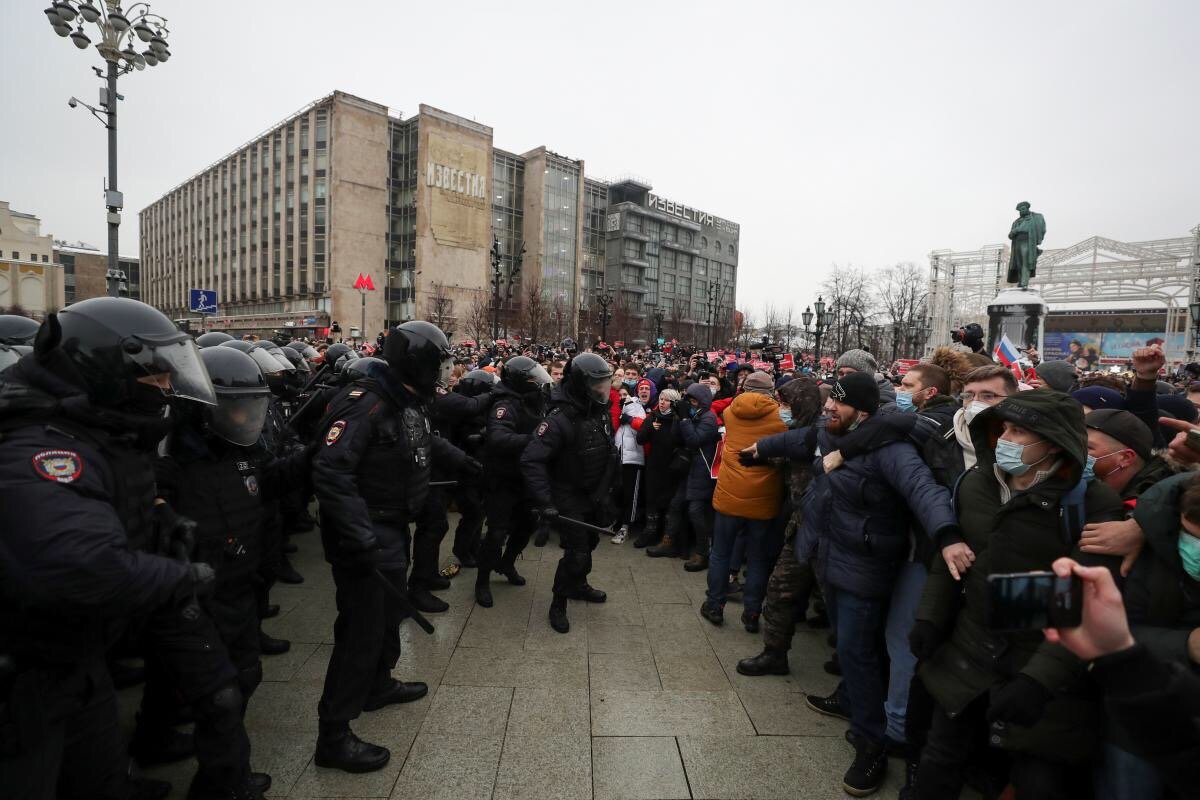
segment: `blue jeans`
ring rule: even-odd
[[[744,539],[747,573],[743,599],[743,610],[752,613],[760,613],[770,571],[782,544],[778,539],[781,532],[773,520],[759,520],[730,516],[717,512],[714,518],[712,543],[709,558],[707,601],[710,605],[724,606],[735,545],[740,536]]]
[[[887,722],[886,731],[888,738],[899,743],[907,742],[906,719],[909,690],[916,666],[916,658],[912,653],[908,638],[914,622],[915,613],[921,597],[927,574],[925,566],[919,562],[906,562],[901,568],[893,588],[891,602],[886,623],[885,637],[890,661],[890,675],[887,699],[884,705]]]
[[[1103,761],[1094,769],[1096,796],[1098,800],[1158,800],[1164,796],[1165,788],[1162,778],[1152,764],[1144,759],[1118,747],[1110,742],[1105,742]]]
[[[831,586],[825,586],[825,598],[836,627],[838,656],[844,677],[837,687],[838,700],[850,711],[852,732],[856,735],[881,745],[885,736],[884,687],[881,663],[880,643],[886,619],[887,600],[865,598]]]

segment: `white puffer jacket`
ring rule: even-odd
[[[636,430],[629,424],[622,424],[615,433],[614,440],[620,452],[622,464],[632,464],[645,465],[644,447],[636,442]],[[622,407],[621,414],[636,419],[643,419],[647,416],[645,410],[637,399],[632,399],[629,403]]]

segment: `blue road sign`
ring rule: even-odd
[[[215,290],[193,289],[189,289],[189,311],[202,314],[217,314],[217,294]]]

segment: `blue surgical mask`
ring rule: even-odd
[[[698,407],[694,406],[689,406],[688,414],[689,418],[694,418],[699,411]]]
[[[1094,466],[1097,460],[1094,456],[1088,454],[1081,478],[1084,482],[1091,482],[1095,477],[1094,470]]]
[[[1045,456],[1033,464],[1027,464],[1023,462],[1023,451],[1028,447],[1002,438],[997,441],[995,453],[997,466],[1003,471],[1015,477],[1025,474],[1031,467],[1044,460]],[[1038,441],[1028,446],[1033,446],[1042,442]]]
[[[1200,580],[1200,539],[1182,530],[1179,534],[1177,547],[1185,572],[1195,580]]]
[[[790,427],[793,421],[793,417],[791,409],[785,406],[780,406],[779,413],[780,418],[785,425]]]
[[[906,412],[915,410],[912,393],[907,391],[897,391],[896,396],[895,403],[898,409]]]

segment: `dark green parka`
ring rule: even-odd
[[[1042,389],[1018,393],[977,415],[970,428],[978,460],[960,481],[955,507],[965,541],[977,558],[960,583],[954,580],[942,558],[935,558],[916,617],[934,623],[949,639],[920,669],[921,679],[944,711],[954,716],[992,688],[1023,673],[1054,694],[1040,720],[1031,727],[994,723],[989,740],[993,745],[1058,760],[1083,761],[1094,754],[1099,705],[1087,690],[1084,664],[1061,646],[1047,643],[1040,631],[1017,634],[997,634],[988,629],[988,574],[1048,570],[1055,559],[1069,554],[1087,563],[1097,563],[1097,558],[1080,555],[1061,518],[1061,497],[1078,484],[1086,458],[1087,441],[1081,406],[1063,393]],[[1060,448],[1057,470],[1024,492],[1014,492],[1005,502],[993,452],[1006,420],[1035,432]],[[1124,510],[1118,496],[1098,480],[1088,484],[1085,501],[1086,522],[1122,519]]]

